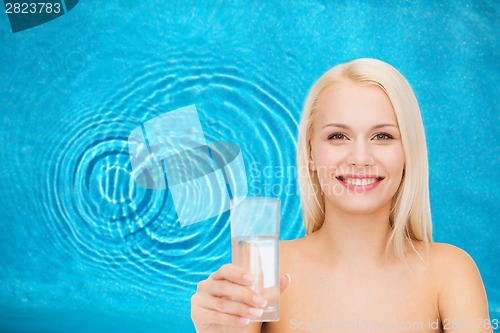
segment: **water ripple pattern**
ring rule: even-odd
[[[267,187],[266,181],[248,171],[257,164],[259,168],[294,165],[294,154],[283,149],[283,145],[294,147],[297,123],[285,98],[264,81],[247,76],[234,65],[228,66],[214,63],[211,58],[198,58],[193,54],[180,54],[176,62],[160,61],[150,62],[140,70],[131,74],[132,79],[113,94],[84,107],[80,105],[57,124],[53,131],[50,156],[43,156],[48,174],[43,176],[45,197],[43,211],[52,231],[57,235],[57,244],[65,251],[77,251],[87,266],[100,276],[111,276],[131,282],[145,293],[155,294],[155,286],[170,286],[189,283],[189,275],[214,270],[213,262],[228,257],[230,249],[224,241],[229,235],[228,214],[224,214],[196,225],[180,228],[169,190],[141,188],[135,183],[128,153],[127,138],[131,131],[141,124],[167,111],[190,104],[197,106],[207,141],[234,142],[240,146],[247,170],[247,183],[253,181],[248,195],[283,197],[285,217],[293,217],[298,215],[298,203],[284,200],[287,194],[276,189],[283,189],[292,179],[269,177],[275,187]],[[184,260],[188,255],[200,259],[195,262]]]

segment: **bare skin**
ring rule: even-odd
[[[446,244],[430,243],[428,253],[422,241],[411,241],[418,254],[407,243],[404,264],[390,251],[385,255],[385,247],[391,233],[390,218],[392,200],[402,180],[405,162],[401,137],[395,115],[388,97],[378,87],[356,84],[349,81],[326,89],[320,98],[311,143],[310,170],[317,171],[325,198],[324,221],[320,229],[300,239],[280,242],[280,271],[290,274],[291,282],[286,276],[281,279],[280,321],[268,323],[248,323],[247,318],[259,318],[257,311],[263,307],[252,300],[254,295],[243,278],[245,272],[232,265],[224,266],[199,284],[197,293],[192,298],[192,317],[198,333],[279,333],[386,332],[493,332],[488,323],[488,311],[485,290],[475,263],[464,251]],[[258,315],[251,315],[252,307]]]
[[[275,323],[266,323],[260,328],[250,329],[244,332],[265,332],[269,333],[288,332],[412,332],[491,332],[486,325],[478,324],[462,325],[461,329],[451,329],[451,319],[488,318],[486,297],[480,276],[472,259],[462,250],[446,244],[431,243],[427,266],[414,254],[408,252],[408,267],[394,260],[384,263],[382,259],[379,263],[358,262],[356,257],[344,260],[334,255],[324,256],[324,249],[318,241],[322,236],[319,231],[301,239],[282,242],[282,270],[290,274],[292,281],[281,297],[280,306],[280,321]],[[445,290],[449,287],[450,279],[461,277],[453,290]],[[425,256],[425,248],[421,242],[415,242],[417,249]],[[443,324],[449,329],[443,331]],[[363,250],[357,252],[362,255]]]
[[[271,323],[247,323],[240,320],[244,318],[259,318],[249,315],[248,308],[260,308],[250,300],[254,295],[243,280],[244,272],[232,265],[226,265],[199,286],[199,290],[192,300],[193,306],[192,315],[199,333],[247,333],[316,332],[321,333],[346,332],[492,332],[487,323],[488,316],[486,294],[477,268],[472,259],[463,251],[450,245],[439,243],[430,243],[429,257],[425,257],[425,248],[422,242],[415,242],[416,248],[429,264],[425,266],[417,255],[409,251],[406,266],[394,260],[365,266],[352,257],[353,262],[323,255],[326,243],[321,242],[322,235],[319,231],[300,239],[281,242],[281,271],[290,274],[291,282],[284,275],[281,280],[280,321]],[[237,307],[230,309],[236,302],[223,305],[230,296],[239,303]],[[212,302],[214,310],[203,308]],[[223,283],[231,284],[231,287],[216,285]],[[219,324],[203,325],[203,321]],[[225,276],[225,280],[219,280],[219,276]],[[227,315],[233,311],[236,315]]]

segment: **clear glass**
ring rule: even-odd
[[[279,280],[279,242],[280,200],[272,198],[248,197],[243,200],[232,202],[230,218],[232,245],[232,263],[245,269],[256,277],[256,281],[251,288],[264,297],[268,302],[260,319],[251,321],[267,322],[279,320],[279,299],[280,295]]]

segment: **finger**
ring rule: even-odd
[[[250,306],[244,303],[237,302],[232,300],[218,297],[214,297],[209,295],[205,295],[205,297],[200,297],[197,301],[198,306],[207,309],[228,314],[246,318],[259,319],[262,315],[264,310],[263,308]]]
[[[281,276],[280,281],[280,293],[284,293],[283,292],[288,286],[291,281],[291,278],[289,274],[285,274]]]
[[[251,318],[238,316],[216,311],[209,309],[201,307],[197,309],[198,314],[196,315],[200,318],[204,318],[204,323],[209,324],[213,324],[229,326],[236,326],[240,327],[249,325],[250,319]]]
[[[237,302],[244,303],[252,306],[261,307],[265,306],[267,303],[262,296],[258,295],[257,293],[246,286],[239,285],[226,280],[212,280],[207,288],[206,293],[213,296],[226,298]]]
[[[222,266],[219,270],[211,274],[210,278],[216,280],[226,280],[230,281],[234,283],[246,285],[252,285],[255,281],[255,277],[251,274],[243,269],[235,265],[231,264],[227,264]]]

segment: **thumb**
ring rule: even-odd
[[[291,281],[291,278],[289,274],[285,274],[281,276],[280,281],[280,293],[284,293],[283,292],[287,287]]]

